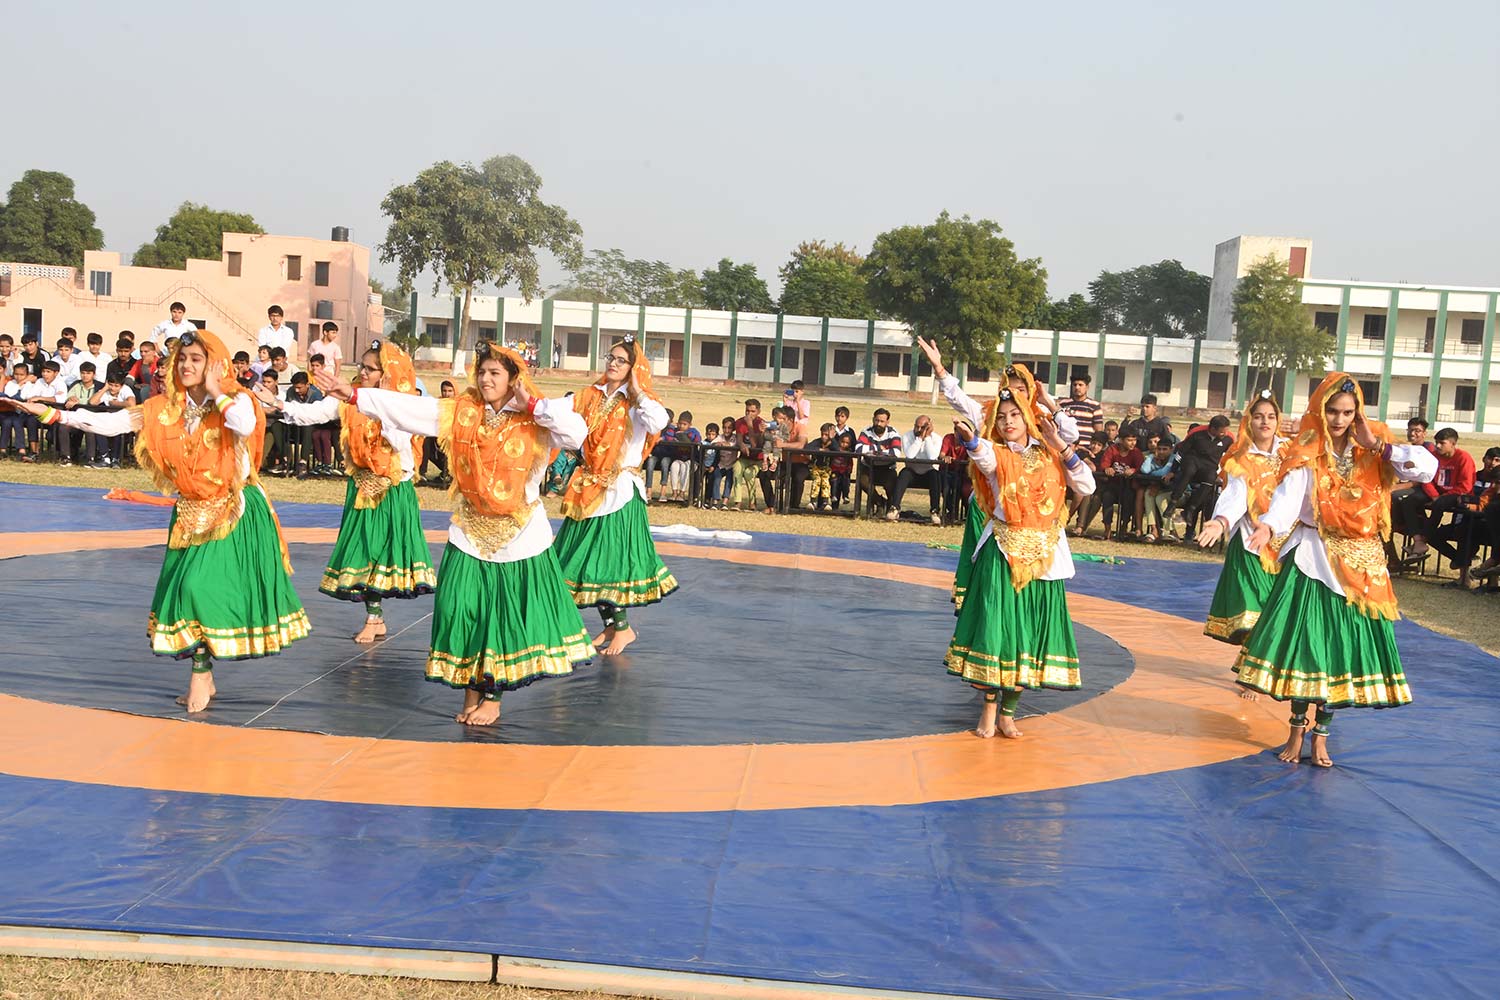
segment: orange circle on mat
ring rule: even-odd
[[[1267,701],[1252,703],[1237,698],[1227,677],[1234,650],[1202,635],[1200,626],[1181,618],[1085,595],[1068,595],[1074,619],[1113,638],[1133,654],[1136,669],[1126,681],[1091,700],[1025,722],[1023,740],[982,739],[966,733],[835,743],[695,746],[548,746],[415,742],[192,724],[0,695],[0,771],[19,776],[160,790],[423,807],[651,812],[780,809],[831,806],[885,806],[977,798],[1071,786],[1206,765],[1253,754],[1281,742],[1280,712]],[[658,542],[662,555],[859,576],[948,589],[952,575],[930,569],[857,560]],[[18,555],[98,548],[127,548],[160,544],[160,530],[0,536],[5,552]],[[332,542],[335,529],[286,529],[289,543]]]

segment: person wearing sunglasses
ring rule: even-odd
[[[678,588],[677,581],[660,560],[650,536],[641,464],[668,422],[668,413],[652,391],[649,361],[634,336],[628,335],[609,347],[602,379],[572,397],[573,407],[588,426],[579,464],[565,490],[562,508],[564,520],[554,545],[565,578],[579,607],[597,606],[605,628],[593,641],[604,655],[618,655],[637,638],[627,616],[627,609],[657,603]]]
[[[356,643],[371,644],[387,635],[382,600],[411,599],[433,593],[437,577],[423,529],[413,479],[415,467],[413,434],[367,416],[348,403],[327,395],[312,403],[281,398],[257,387],[256,396],[291,425],[312,428],[338,419],[342,428],[341,443],[349,478],[339,532],[320,585],[320,592],[334,599],[364,604],[365,625],[351,637]],[[359,368],[360,387],[415,395],[415,373],[410,357],[397,345],[376,340],[364,351]],[[319,366],[320,376],[328,366]]]
[[[154,654],[192,661],[189,688],[178,700],[191,713],[203,712],[216,692],[212,663],[273,655],[311,632],[307,616],[290,580],[290,561],[278,522],[256,476],[264,440],[264,412],[231,375],[230,354],[214,333],[196,329],[183,332],[167,363],[166,392],[124,409],[105,412],[27,406],[44,423],[58,423],[110,438],[137,433],[136,456],[164,491],[177,492],[160,579],[151,604],[147,629]]]
[[[325,367],[319,386],[386,430],[435,438],[450,460],[456,494],[447,543],[439,565],[425,678],[464,691],[464,703],[454,720],[468,726],[495,725],[500,719],[502,695],[546,677],[566,675],[593,656],[588,634],[553,552],[551,528],[541,502],[541,485],[551,450],[576,450],[584,439],[585,425],[564,399],[547,399],[532,384],[524,359],[514,349],[483,343],[476,351],[468,389],[451,397],[418,396],[396,389],[351,386]]]

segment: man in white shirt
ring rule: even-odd
[[[87,351],[77,351],[74,355],[80,365],[85,362],[90,362],[94,364],[96,382],[102,386],[105,373],[110,361],[114,359],[114,355],[102,352],[103,338],[98,332],[88,334],[86,339]]]
[[[56,343],[56,351],[53,358],[58,364],[61,380],[66,387],[70,387],[79,379],[79,367],[84,359],[80,352],[75,351],[73,341],[66,338],[61,338]]]
[[[283,308],[278,305],[271,305],[267,312],[269,324],[259,330],[257,345],[283,349],[289,362],[294,362],[297,356],[297,342],[295,332],[285,325]]]
[[[164,345],[168,337],[181,337],[184,333],[197,330],[196,325],[184,319],[186,308],[182,302],[172,302],[169,308],[170,320],[161,322],[155,325],[148,334],[148,338],[159,346]]]
[[[939,471],[942,437],[934,431],[930,417],[920,414],[915,421],[913,431],[902,437],[902,452],[907,459],[897,478],[887,519],[893,521],[899,518],[902,498],[907,489],[914,483],[927,486],[929,494],[930,520],[933,525],[941,525],[941,478]]]

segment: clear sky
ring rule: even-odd
[[[0,191],[30,167],[65,171],[97,215],[108,248],[130,254],[184,199],[251,213],[270,232],[325,237],[339,223],[369,246],[385,236],[380,198],[432,162],[517,153],[543,176],[543,193],[582,223],[586,245],[701,269],[724,257],[755,262],[776,291],[775,271],[800,239],[842,240],[864,249],[889,226],[930,221],[942,210],[997,220],[1023,255],[1043,258],[1053,296],[1081,290],[1096,273],[1172,257],[1208,273],[1215,243],[1241,233],[1312,237],[1314,277],[1500,285],[1500,2],[1031,3],[731,3],[263,2],[217,5],[141,0],[135,3],[21,4],[7,8]]]

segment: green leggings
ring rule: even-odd
[[[1314,734],[1325,737],[1329,735],[1331,723],[1333,719],[1333,712],[1322,705],[1317,705],[1315,712],[1315,723],[1312,729]],[[1307,711],[1312,702],[1293,700],[1290,724],[1295,727],[1305,727],[1307,723]]]

